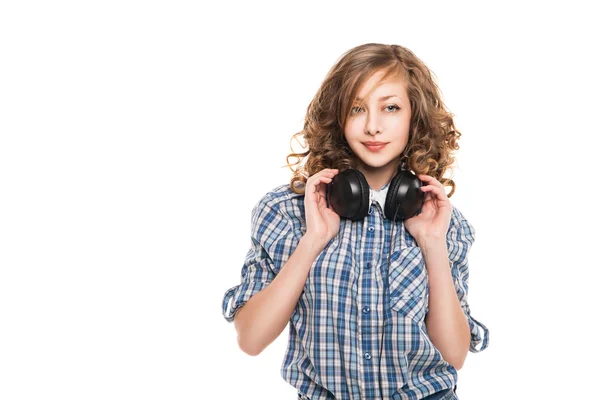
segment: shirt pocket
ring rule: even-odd
[[[390,263],[388,271],[388,277],[390,301],[390,306],[392,310],[405,317],[417,321],[423,321],[428,309],[428,299],[429,293],[427,273],[423,256],[420,247],[416,246],[410,246],[394,252],[390,258]]]

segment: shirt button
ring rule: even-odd
[[[366,352],[364,355],[365,358],[369,360],[372,358],[370,354],[371,353]]]
[[[371,268],[371,264],[372,263],[368,262],[365,267],[366,269],[370,269]]]
[[[366,305],[363,309],[364,314],[365,313],[368,313],[370,310],[371,309],[367,306]]]
[[[374,231],[374,227],[373,226],[369,226],[368,229],[368,231],[373,232]]]

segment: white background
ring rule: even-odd
[[[470,255],[470,302],[472,314],[490,328],[490,347],[479,354],[470,353],[459,374],[458,393],[460,400],[600,398],[595,387],[600,353],[592,326],[598,317],[598,113],[599,78],[597,17],[583,2],[420,3],[416,2],[224,2],[219,5],[190,1],[6,2],[0,5],[0,399],[296,399],[296,391],[279,376],[288,329],[258,357],[249,357],[237,347],[235,327],[223,319],[221,305],[225,290],[239,283],[242,264],[250,243],[250,210],[265,192],[290,180],[291,171],[284,167],[292,135],[301,130],[307,107],[328,70],[345,50],[370,41],[407,46],[432,69],[461,136],[455,175],[458,190],[451,199],[475,227],[478,236]]]

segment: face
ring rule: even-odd
[[[401,77],[389,77],[384,81],[375,86],[384,72],[380,71],[371,76],[359,89],[357,97],[354,101],[344,129],[345,137],[351,149],[359,158],[362,165],[358,169],[371,175],[378,173],[385,174],[390,179],[397,166],[398,158],[408,142],[411,113],[410,104],[404,81]]]

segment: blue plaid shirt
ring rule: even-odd
[[[388,399],[415,400],[457,385],[457,370],[444,360],[429,338],[424,321],[428,308],[429,285],[423,255],[415,240],[405,228],[403,221],[394,222],[384,217],[382,204],[389,184],[377,192],[372,191],[369,213],[363,221],[341,219],[339,232],[318,256],[313,264],[289,324],[289,340],[281,369],[282,377],[310,399]],[[267,286],[285,264],[306,231],[304,201],[304,195],[294,193],[287,184],[278,186],[261,198],[252,211],[251,245],[241,270],[241,283],[226,291],[222,305],[224,318],[231,323],[235,314],[252,296]],[[468,320],[471,332],[470,352],[479,352],[487,347],[489,334],[487,328],[471,316],[467,300],[469,271],[467,256],[475,238],[475,230],[456,207],[452,204],[452,215],[447,237],[449,265],[460,304]],[[394,228],[393,248],[388,266],[387,259],[391,238],[392,224]]]

